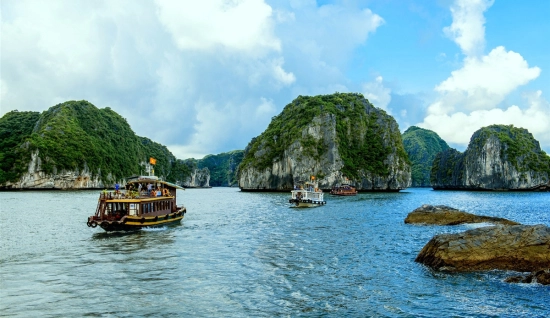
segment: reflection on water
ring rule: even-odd
[[[527,224],[549,224],[548,209],[550,198],[547,193],[496,193],[448,191],[440,192],[427,189],[410,189],[397,193],[361,193],[353,197],[326,196],[327,205],[309,209],[290,209],[286,193],[245,193],[233,188],[215,188],[207,190],[188,190],[178,194],[178,204],[185,203],[188,212],[180,225],[126,232],[107,233],[99,228],[89,229],[85,223],[97,205],[97,191],[1,192],[0,253],[0,307],[2,315],[28,317],[33,316],[190,316],[208,317],[282,316],[546,316],[549,311],[550,293],[546,287],[535,284],[508,284],[503,281],[510,273],[499,271],[476,273],[458,273],[435,272],[413,261],[420,250],[435,234],[459,232],[488,224],[452,226],[421,226],[403,224],[407,214],[423,204],[445,204],[474,214],[501,217]]]

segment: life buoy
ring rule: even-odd
[[[142,224],[145,222],[145,218],[143,216],[140,221],[141,225]]]
[[[165,217],[165,220],[168,220],[169,219],[169,215],[168,213]]]
[[[95,228],[97,227],[97,222],[93,221],[90,222],[90,227]]]
[[[170,191],[166,188],[164,188],[162,194],[163,192],[163,196],[170,196]]]
[[[158,216],[156,216],[154,220],[155,222],[158,221]]]
[[[101,223],[101,227],[104,228],[108,227],[110,225],[108,221],[104,221]]]

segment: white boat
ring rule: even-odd
[[[297,186],[291,192],[291,199],[289,199],[289,203],[293,204],[294,207],[315,207],[325,205],[327,201],[324,201],[324,194],[322,190],[318,188],[317,184],[313,182],[305,182],[303,185]]]

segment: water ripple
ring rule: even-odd
[[[459,232],[482,225],[468,225],[452,227],[407,225],[403,221],[408,213],[423,204],[444,204],[476,214],[508,218],[526,224],[550,224],[548,213],[550,198],[547,193],[497,193],[446,191],[440,192],[427,189],[411,189],[397,193],[362,193],[354,197],[327,197],[328,205],[310,209],[290,209],[287,203],[288,195],[280,193],[245,193],[233,188],[215,188],[208,190],[190,190],[179,193],[178,204],[184,203],[189,211],[181,225],[144,230],[132,233],[109,233],[86,227],[85,222],[97,205],[97,191],[1,192],[0,219],[0,230],[0,315],[17,317],[42,316],[50,317],[67,316],[165,317],[182,316],[204,317],[343,316],[425,317],[442,316],[473,316],[544,317],[550,312],[550,292],[548,287],[535,284],[508,284],[503,280],[512,273],[500,271],[459,274],[435,272],[413,261],[420,250],[435,234]]]

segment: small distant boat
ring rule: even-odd
[[[319,206],[327,204],[326,203],[323,198],[324,194],[322,190],[318,188],[317,184],[314,182],[306,182],[301,185],[295,187],[295,189],[291,191],[291,199],[289,199],[289,203],[293,204],[296,207],[314,207]]]
[[[354,196],[358,193],[357,192],[356,188],[348,184],[341,184],[343,185],[333,187],[330,192],[331,195],[346,196]]]
[[[100,194],[97,208],[95,214],[89,217],[87,223],[88,227],[96,228],[99,225],[104,231],[127,231],[138,230],[145,227],[155,227],[178,223],[183,219],[186,212],[185,206],[176,206],[176,189],[184,190],[182,187],[165,181],[160,180],[155,176],[136,176],[128,179],[126,184],[127,190],[104,191]],[[147,184],[151,184],[153,189],[147,192]]]

